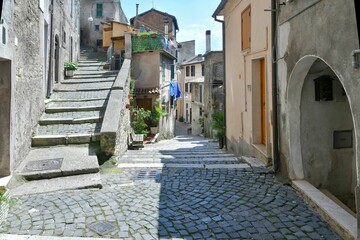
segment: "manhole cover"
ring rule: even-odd
[[[53,159],[37,160],[28,162],[23,171],[24,172],[31,172],[36,171],[51,170],[60,169],[60,168],[62,164],[63,158],[55,158],[57,159]]]
[[[89,226],[89,230],[90,229],[100,235],[103,235],[108,233],[116,229],[116,226],[113,225],[108,222],[97,222],[99,223],[95,223]]]

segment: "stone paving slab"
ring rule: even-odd
[[[58,176],[64,176],[82,174],[99,172],[99,166],[97,157],[96,153],[99,149],[95,146],[85,144],[87,145],[61,146],[32,149],[26,157],[21,163],[15,171],[15,175],[22,176],[28,179],[33,179],[46,178]],[[63,159],[60,168],[53,170],[31,171],[25,171],[27,166],[29,162],[37,161],[47,159],[57,159],[59,158]]]

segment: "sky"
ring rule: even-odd
[[[212,15],[221,1],[222,0],[120,0],[121,2],[122,8],[128,20],[136,15],[136,4],[139,3],[139,14],[149,10],[153,7],[158,10],[167,13],[176,17],[179,25],[179,31],[177,34],[177,41],[182,42],[191,40],[195,40],[195,54],[201,54],[205,53],[205,34],[206,30],[211,30],[211,50],[222,50],[222,24],[215,21],[212,17]]]

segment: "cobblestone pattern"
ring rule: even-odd
[[[63,118],[67,118],[76,119],[94,117],[103,117],[104,113],[103,111],[80,111],[76,112],[61,112],[57,113],[45,114],[43,115],[42,119],[46,119]]]
[[[309,208],[291,187],[280,183],[264,168],[230,169],[212,169],[166,168],[162,169],[138,168],[119,169],[115,168],[102,168],[103,190],[75,190],[19,197],[10,209],[6,224],[2,228],[2,232],[16,234],[29,234],[50,236],[99,237],[96,233],[90,230],[89,226],[94,223],[106,221],[116,226],[116,230],[101,236],[116,239],[255,239],[340,239],[313,209]],[[173,150],[175,155],[179,149],[185,150],[188,148],[192,155],[197,155],[196,149],[201,150],[212,148],[212,144],[198,138],[188,142],[179,139],[161,142],[145,148],[160,153],[165,150],[169,156]],[[161,172],[160,178],[157,174],[152,178],[150,172]]]
[[[86,123],[82,124],[56,124],[50,125],[38,126],[37,129],[36,133],[39,135],[58,135],[77,134],[86,134],[91,133],[89,134],[95,133],[99,133],[101,128],[101,123]]]
[[[92,101],[79,101],[61,102],[52,102],[48,104],[48,107],[65,107],[63,108],[70,107],[79,107],[96,106],[106,106],[107,102],[107,100],[96,100]]]

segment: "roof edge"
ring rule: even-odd
[[[217,18],[216,17],[224,7],[228,1],[229,0],[222,0],[214,12],[212,16],[213,18]]]

